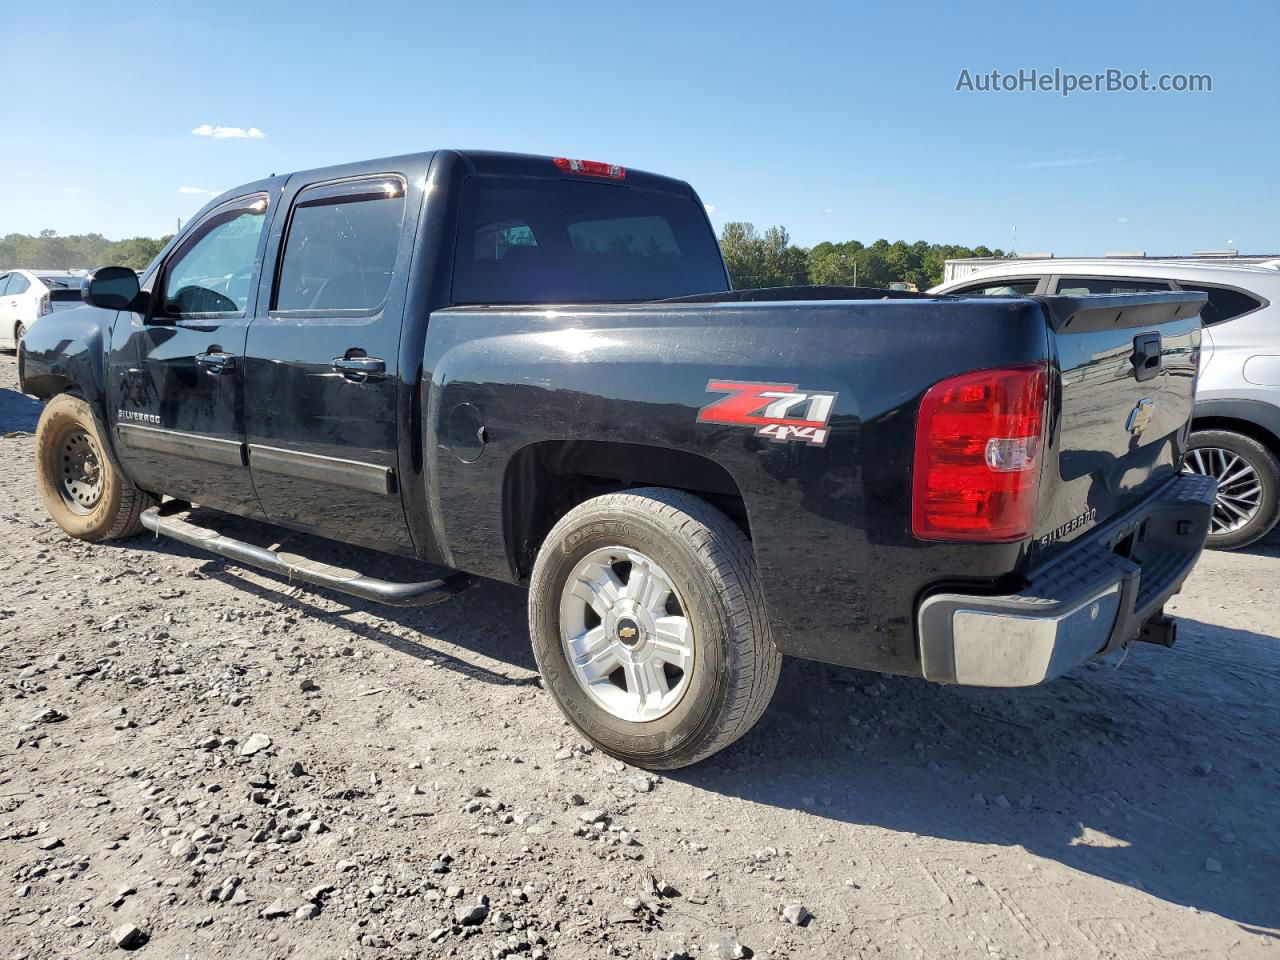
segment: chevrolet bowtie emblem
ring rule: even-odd
[[[633,627],[624,627],[619,630],[620,637],[624,639],[633,639],[637,634],[637,629]]]
[[[1154,413],[1155,401],[1149,397],[1143,397],[1130,413],[1126,423],[1126,431],[1135,436],[1140,436],[1150,423]]]

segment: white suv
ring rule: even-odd
[[[28,270],[22,269],[0,274],[0,347],[16,350],[23,335],[40,317],[57,310],[74,307],[81,303],[80,291],[81,283],[86,275],[86,271],[44,270]]]
[[[1054,294],[1120,294],[1166,290],[1189,290],[1207,293],[1209,300],[1202,314],[1204,338],[1191,441],[1184,469],[1217,477],[1220,486],[1207,545],[1227,549],[1245,546],[1266,535],[1280,521],[1280,269],[1176,259],[1054,259],[1000,263],[934,288],[929,292],[958,295],[1023,296]]]

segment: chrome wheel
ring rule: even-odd
[[[67,432],[58,448],[58,489],[68,507],[78,513],[90,513],[102,496],[103,478],[99,453],[93,439],[83,430],[76,429]]]
[[[629,722],[648,722],[664,716],[677,706],[689,686],[694,660],[693,630],[684,603],[669,576],[647,556],[621,546],[597,549],[576,564],[565,583],[560,602],[560,632],[565,656],[578,683],[594,702],[615,717]]]
[[[1219,482],[1211,522],[1210,534],[1227,534],[1239,530],[1255,518],[1261,506],[1263,493],[1262,481],[1255,467],[1241,456],[1227,449],[1216,447],[1200,447],[1189,450],[1184,465],[1184,472],[1213,476]]]

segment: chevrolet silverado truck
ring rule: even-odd
[[[785,654],[949,684],[1028,687],[1140,639],[1171,644],[1175,629],[1162,610],[1198,558],[1209,526],[1215,481],[1182,473],[1197,374],[1203,293],[961,298],[853,288],[734,290],[703,206],[688,183],[605,163],[511,154],[444,150],[273,177],[228,191],[191,220],[143,274],[108,266],[83,284],[85,306],[43,318],[27,334],[19,365],[24,390],[46,401],[35,438],[39,490],[52,517],[69,535],[95,541],[150,532],[297,580],[389,604],[424,604],[453,596],[480,577],[527,586],[530,638],[546,688],[572,723],[605,752],[661,770],[696,762],[743,736],[767,707]],[[406,557],[415,573],[395,581],[251,544],[191,516],[192,505]]]

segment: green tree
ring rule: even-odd
[[[783,227],[773,226],[760,235],[753,224],[746,222],[729,222],[722,229],[720,244],[735,289],[799,285],[809,284],[809,252],[791,244],[788,231]]]
[[[112,242],[99,233],[60,236],[53,230],[45,229],[35,236],[13,233],[0,239],[0,270],[17,268],[38,269],[94,269],[111,264],[142,269],[153,259],[170,239],[171,235],[158,238],[136,237]]]

